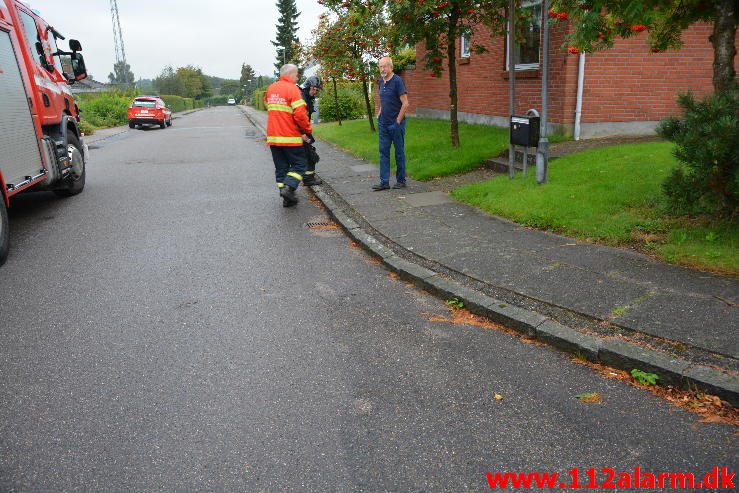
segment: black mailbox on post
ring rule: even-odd
[[[540,134],[540,117],[536,116],[520,115],[512,115],[510,122],[510,144],[528,147],[536,147],[538,143]]]

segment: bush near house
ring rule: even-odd
[[[253,91],[251,98],[251,105],[256,109],[263,111],[267,110],[264,105],[264,97],[266,93],[266,88],[261,88]]]
[[[335,94],[332,81],[325,81],[322,89],[319,95],[319,118],[323,121],[327,122],[331,121],[359,119],[366,115],[365,101],[362,92],[362,84],[359,82],[345,82],[337,83],[336,92]]]
[[[115,92],[89,93],[75,94],[75,100],[81,111],[82,128],[85,133],[89,133],[96,128],[106,128],[115,126],[124,125],[128,122],[127,111],[132,99],[137,95],[132,91],[117,91]]]
[[[683,118],[670,117],[660,123],[658,133],[676,144],[674,155],[680,162],[664,183],[663,188],[669,200],[669,205],[674,212],[686,214],[704,213],[729,217],[736,216],[739,203],[739,90],[735,89],[707,96],[704,100],[696,100],[690,92],[679,95],[678,101],[684,112]]]

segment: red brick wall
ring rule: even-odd
[[[657,121],[671,114],[680,113],[675,101],[676,92],[692,89],[699,96],[711,91],[713,50],[708,39],[712,29],[710,25],[694,25],[683,33],[684,46],[681,50],[664,53],[650,53],[646,41],[646,33],[624,40],[618,40],[611,50],[586,55],[582,118],[582,123],[639,122]],[[505,43],[502,37],[493,38],[481,29],[472,40],[473,44],[483,44],[489,49],[486,53],[478,55],[473,52],[468,63],[458,65],[458,108],[461,112],[506,118],[509,112],[508,81],[505,65]],[[551,31],[549,117],[550,123],[573,124],[575,116],[578,62],[579,56],[567,53],[564,46],[564,28],[556,25]],[[404,71],[401,75],[407,86],[412,114],[420,108],[449,111],[448,73],[446,69],[440,78],[434,78],[423,67],[423,45],[418,45],[417,69]],[[531,108],[541,109],[541,75],[539,71],[516,72],[516,113],[522,113]]]

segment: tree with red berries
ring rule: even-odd
[[[736,81],[736,74],[734,66],[736,30],[739,17],[739,8],[736,0],[553,0],[549,14],[550,18],[568,19],[572,30],[568,39],[571,51],[591,51],[611,47],[616,38],[626,38],[645,31],[649,34],[649,44],[653,53],[673,49],[678,49],[682,46],[681,33],[696,22],[705,22],[713,24],[713,32],[709,38],[714,50],[713,74],[712,81],[716,93],[734,88]]]
[[[439,77],[443,70],[445,64],[448,71],[449,83],[450,135],[452,146],[459,148],[457,72],[457,53],[456,44],[461,35],[472,37],[475,31],[484,25],[492,28],[493,32],[501,34],[505,29],[507,0],[392,0],[387,3],[387,11],[397,30],[397,35],[404,36],[412,42],[423,42],[426,51],[424,57],[426,68],[431,70],[432,76]]]
[[[462,34],[470,36],[483,24],[493,28],[494,32],[502,33],[505,25],[508,0],[318,0],[322,4],[328,6],[340,16],[344,15],[340,9],[345,9],[360,18],[369,11],[374,15],[386,15],[390,20],[391,30],[387,32],[390,37],[385,54],[391,54],[401,44],[423,42],[425,46],[425,65],[436,78],[443,72],[445,63],[449,73],[450,123],[450,136],[452,145],[457,148],[460,144],[458,127],[457,94],[457,63],[456,42]]]
[[[387,23],[383,14],[381,2],[354,3],[326,0],[320,2],[330,10],[331,14],[322,14],[317,28],[314,32],[316,36],[312,51],[313,56],[320,61],[322,71],[325,77],[340,78],[357,81],[361,81],[370,129],[374,132],[374,113],[369,96],[369,89],[376,70],[376,61],[387,52]]]

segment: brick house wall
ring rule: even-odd
[[[581,136],[586,138],[606,135],[651,133],[659,120],[671,114],[680,114],[676,101],[676,93],[690,89],[698,96],[712,91],[712,72],[713,50],[708,38],[712,31],[711,25],[699,24],[692,26],[683,33],[684,46],[681,50],[662,53],[650,53],[644,33],[625,40],[618,40],[610,50],[585,55],[585,61],[581,125]],[[505,40],[481,29],[472,39],[472,43],[486,46],[487,52],[479,54],[472,53],[469,59],[458,62],[458,108],[460,121],[508,126],[509,100],[509,84],[506,62]],[[552,27],[550,34],[549,114],[550,130],[571,135],[575,122],[579,55],[568,54],[564,46],[565,26]],[[411,115],[449,119],[449,100],[448,73],[446,69],[438,79],[423,67],[423,45],[417,47],[417,68],[400,72],[408,89]],[[541,74],[539,70],[516,71],[516,114],[522,114],[532,107],[541,111]]]

